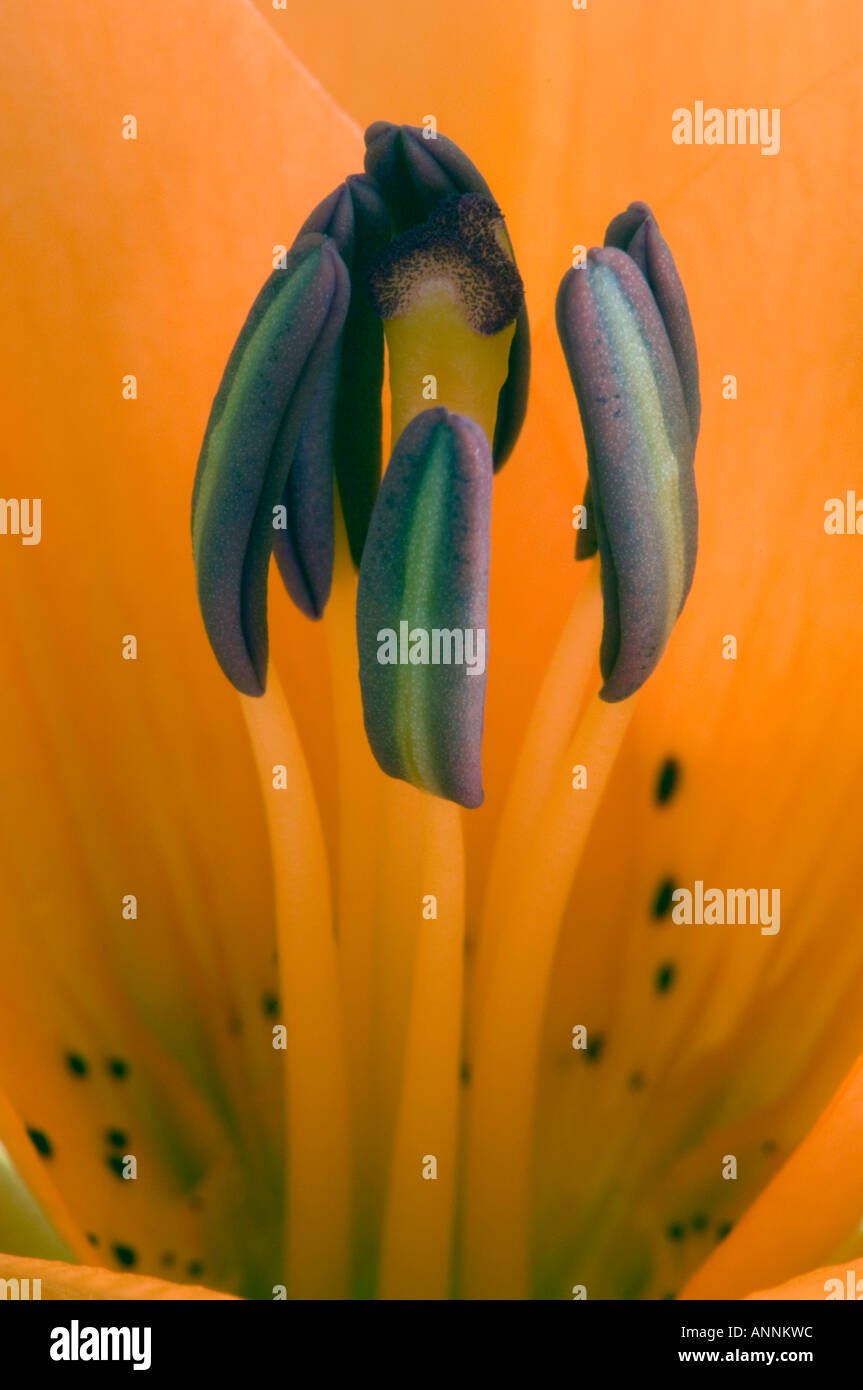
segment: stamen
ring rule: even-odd
[[[523,300],[523,290],[500,213],[490,200],[473,193],[439,203],[429,220],[392,243],[373,269],[370,281],[371,294],[384,323],[388,347],[393,419],[393,440],[397,440],[412,418],[429,408],[430,399],[480,423],[491,445],[497,427],[500,395],[508,373],[516,322]]]
[[[647,281],[665,325],[678,368],[689,415],[693,440],[697,438],[700,422],[699,372],[695,339],[685,291],[670,250],[660,231],[650,208],[644,202],[633,202],[628,209],[612,220],[606,231],[605,246],[618,248],[626,252],[639,268]]]
[[[193,542],[200,606],[210,641],[225,674],[242,693],[259,696],[265,688],[268,653],[267,616],[267,575],[274,542],[274,508],[279,506],[296,444],[321,373],[343,327],[349,296],[348,273],[333,244],[320,235],[303,236],[288,257],[287,269],[275,271],[256,300],[229,360],[211,412],[198,467],[192,504]]]
[[[462,310],[466,323],[477,335],[490,336],[513,324],[523,303],[523,288],[499,209],[490,200],[477,194],[470,194],[440,202],[428,220],[392,242],[374,266],[370,278],[370,291],[381,318],[385,320],[409,314],[421,298],[445,286]]]
[[[691,586],[696,554],[697,510],[693,471],[694,437],[678,368],[662,316],[648,284],[632,258],[617,248],[590,251],[585,265],[566,274],[557,300],[558,328],[578,401],[587,445],[592,520],[600,557],[605,617],[600,653],[604,700],[621,701],[635,692],[656,667]]]
[[[425,411],[403,431],[384,477],[361,565],[357,601],[357,634],[365,725],[373,753],[386,773],[471,808],[483,800],[480,758],[486,681],[487,613],[492,467],[488,443],[474,420],[438,409]]]
[[[405,125],[399,127],[386,122],[375,122],[366,132],[366,168],[380,187],[399,233],[425,221],[441,201],[465,193],[479,194],[494,203],[492,192],[476,166],[455,143],[439,132],[433,142],[425,138],[422,128]],[[501,468],[514,448],[525,418],[530,368],[530,339],[527,309],[522,301],[511,342],[503,382],[499,392],[489,434],[495,470]],[[464,407],[454,400],[440,396],[452,410],[463,411]]]

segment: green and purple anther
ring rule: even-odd
[[[579,537],[576,554],[580,560],[599,550],[604,609],[600,662],[603,679],[602,698],[613,703],[631,696],[655,669],[688,594],[693,578],[697,546],[697,501],[694,477],[694,454],[700,414],[697,356],[686,296],[669,251],[647,206],[636,202],[609,225],[604,248],[590,250],[584,265],[572,268],[563,279],[557,301],[558,330],[577,397],[587,449],[589,478],[585,501],[590,526]]]
[[[483,799],[480,759],[484,711],[492,481],[492,460],[485,432],[470,418],[450,413],[442,406],[418,414],[401,434],[384,477],[360,569],[357,608],[357,632],[365,723],[372,751],[385,772],[469,807],[477,807]]]
[[[340,516],[358,578],[357,600],[359,673],[368,743],[384,772],[468,807],[482,803],[481,749],[486,685],[488,587],[492,482],[518,437],[526,411],[530,350],[523,291],[502,216],[482,175],[444,135],[379,121],[366,133],[366,173],[351,176],[316,208],[259,294],[229,358],[207,425],[192,497],[192,531],[199,600],[208,637],[225,675],[246,696],[264,693],[268,663],[267,582],[271,556],[294,603],[309,619],[322,617],[330,594]],[[693,458],[699,415],[697,356],[686,298],[671,256],[647,206],[635,203],[609,225],[605,245],[565,277],[558,298],[558,326],[579,403],[588,451],[587,531],[580,533],[577,557],[600,551],[604,605],[601,663],[605,700],[625,699],[646,679],[658,661],[693,578],[697,524]],[[394,427],[392,458],[381,479],[385,340],[388,350]]]

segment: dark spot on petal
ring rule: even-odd
[[[459,1076],[461,1084],[466,1086],[470,1085],[472,1075],[470,1063],[465,1059],[461,1064]]]
[[[629,1076],[627,1084],[630,1090],[639,1091],[643,1089],[646,1083],[646,1079],[643,1072],[636,1071]]]
[[[276,1016],[279,1010],[279,1000],[277,995],[273,994],[267,994],[262,997],[261,1004],[262,1011],[265,1016],[272,1017]]]
[[[65,1062],[67,1067],[71,1073],[80,1078],[87,1076],[90,1070],[89,1064],[85,1058],[77,1053],[70,1052],[65,1054]]]
[[[128,1143],[128,1136],[122,1131],[118,1129],[111,1129],[106,1132],[106,1142],[115,1147],[126,1147]]]
[[[49,1158],[53,1156],[53,1146],[49,1138],[43,1131],[33,1128],[28,1128],[27,1132],[38,1153],[44,1158]]]
[[[99,1245],[99,1236],[92,1232],[87,1232],[86,1238],[91,1245],[95,1247]]]
[[[655,988],[657,992],[662,993],[668,992],[671,988],[676,978],[676,966],[669,962],[658,967],[655,974],[654,981]]]
[[[778,1146],[774,1139],[766,1139],[762,1145],[762,1152],[766,1155],[771,1155],[776,1152]]]
[[[160,1261],[163,1267],[172,1267],[176,1262],[176,1255],[170,1251],[166,1251],[161,1254]]]
[[[723,1220],[717,1224],[716,1236],[718,1241],[723,1240],[730,1232],[733,1228],[734,1224],[732,1220]]]
[[[118,1080],[123,1080],[128,1077],[130,1070],[128,1063],[122,1059],[118,1058],[109,1058],[107,1064],[107,1068],[109,1075]]]
[[[589,1038],[584,1052],[585,1060],[592,1062],[596,1062],[601,1058],[605,1043],[604,1035],[598,1034]]]
[[[133,1248],[122,1244],[116,1244],[112,1246],[112,1251],[118,1263],[128,1268],[134,1266],[137,1260],[137,1254]]]
[[[124,1163],[122,1157],[111,1154],[106,1159],[107,1165],[114,1173],[118,1178],[123,1179],[124,1175]]]
[[[686,1233],[685,1225],[681,1222],[672,1222],[666,1228],[666,1234],[669,1239],[676,1242],[682,1240]]]
[[[202,1262],[198,1260],[192,1260],[186,1265],[187,1273],[191,1276],[199,1276],[203,1273],[204,1267]]]
[[[675,888],[673,880],[666,878],[659,885],[656,891],[651,908],[652,916],[656,919],[661,919],[668,915],[672,907],[673,895]]]
[[[658,804],[664,805],[672,798],[678,786],[680,775],[680,765],[675,758],[667,758],[662,764],[657,778],[655,790],[655,799]]]
[[[708,1223],[707,1218],[703,1213],[699,1213],[692,1217],[691,1226],[693,1231],[700,1232],[706,1230]]]

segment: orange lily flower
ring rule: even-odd
[[[0,61],[10,112],[0,131],[4,264],[0,327],[5,496],[43,499],[41,544],[0,535],[3,796],[0,800],[0,1243],[0,1277],[43,1277],[46,1297],[418,1297],[514,1298],[816,1297],[859,1262],[863,960],[857,887],[856,790],[863,760],[854,699],[862,631],[855,538],[824,532],[824,501],[853,490],[863,434],[855,353],[863,280],[853,228],[860,224],[861,29],[851,0],[801,0],[789,29],[785,7],[724,0],[568,7],[552,0],[440,5],[429,28],[398,5],[375,21],[348,0],[286,13],[264,0],[103,8],[96,26],[82,0],[51,1],[15,16]],[[531,310],[535,366],[526,428],[494,491],[484,806],[466,814],[379,774],[363,741],[352,634],[355,578],[342,563],[324,622],[307,624],[271,585],[272,687],[261,701],[236,696],[211,658],[195,603],[187,499],[208,407],[243,316],[273,260],[318,201],[362,162],[361,126],[377,118],[418,123],[428,112],[481,168],[506,214]],[[653,206],[684,279],[698,336],[704,412],[696,462],[702,527],[696,582],[660,667],[636,699],[597,715],[599,606],[594,580],[573,564],[570,516],[585,486],[585,448],[554,321],[555,290],[577,244],[598,242],[609,218],[640,196]],[[782,109],[782,152],[675,145],[671,113],[699,96],[711,104]],[[676,925],[671,891],[697,882],[780,887],[782,930]],[[589,792],[572,791],[571,764],[590,763]]]

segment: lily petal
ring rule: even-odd
[[[357,604],[357,633],[365,726],[372,750],[383,771],[471,808],[483,800],[480,756],[484,710],[492,468],[486,435],[473,420],[436,407],[415,417],[402,433],[385,474],[372,519],[360,571]],[[435,630],[458,633],[458,640],[478,642],[483,658],[471,669],[464,658],[450,665],[450,647],[436,664],[430,648]],[[415,631],[427,643],[424,658],[408,657]],[[397,645],[385,664],[382,643],[391,632]]]
[[[733,0],[734,24],[677,26],[673,46],[651,0],[598,8],[586,30],[555,0],[513,0],[501,25],[499,3],[449,1],[418,44],[405,45],[402,25],[370,27],[351,0],[334,0],[324,13],[308,6],[291,18],[290,42],[333,92],[361,117],[376,109],[382,82],[399,109],[409,110],[434,72],[434,109],[457,112],[460,143],[477,152],[522,247],[519,259],[532,303],[552,303],[576,209],[621,205],[633,186],[649,187],[682,266],[696,319],[712,327],[702,346],[705,424],[700,473],[703,535],[696,588],[660,669],[641,694],[630,737],[567,909],[565,940],[553,972],[546,1042],[547,1087],[537,1143],[537,1193],[548,1217],[537,1243],[538,1286],[564,1298],[580,1265],[591,1189],[606,1213],[621,1212],[618,1241],[636,1260],[605,1260],[606,1297],[639,1284],[654,1296],[677,1288],[719,1233],[716,1217],[736,1216],[810,1124],[861,1046],[858,787],[862,773],[855,691],[861,680],[859,557],[854,543],[818,536],[824,497],[857,486],[863,434],[857,369],[862,277],[860,248],[846,230],[863,216],[863,185],[847,176],[860,152],[859,14],[853,0],[838,1],[824,25],[822,0],[799,0],[794,17],[806,43],[777,43],[772,12]],[[495,576],[492,593],[496,680],[489,691],[485,753],[490,794],[471,822],[472,847],[491,830],[498,784],[512,759],[512,730],[524,722],[552,642],[571,601],[571,466],[550,471],[541,491],[531,468],[514,469],[495,502]],[[683,150],[657,135],[669,118],[684,68],[735,93],[757,72],[767,106],[792,100],[793,135],[779,159],[746,161],[746,151]],[[752,1116],[744,1175],[737,1184],[713,1182],[723,1206],[675,1247],[675,1284],[648,1259],[667,1238],[654,1186],[678,1152],[699,1145],[702,1173],[717,1174],[720,1151],[708,1123],[720,1113]],[[784,927],[778,937],[753,943],[741,932],[676,929],[653,912],[659,888],[669,875],[679,883],[781,883]],[[526,457],[572,459],[563,362],[556,381],[551,348],[536,322],[542,362],[521,447]],[[805,210],[808,244],[819,248],[819,292],[800,314],[798,225]],[[560,1045],[581,1018],[605,1039],[586,1062]],[[546,601],[538,607],[523,579],[543,544]],[[641,1189],[648,1256],[633,1235],[633,1208],[620,1186]],[[654,788],[668,758],[678,765],[677,793],[659,806]],[[674,961],[677,981],[664,995],[652,988],[655,971]],[[723,662],[719,643],[733,632],[744,660]],[[740,380],[739,400],[723,400],[719,386],[728,371]],[[533,236],[535,187],[544,188],[542,236]],[[478,43],[483,43],[485,81],[472,86]],[[779,1158],[760,1153],[781,1124]],[[261,10],[284,35],[284,17],[260,0]],[[803,1071],[819,1075],[815,1093],[798,1085]],[[836,1009],[846,1019],[843,1037],[827,1024]],[[519,152],[528,150],[533,179],[525,181]],[[729,506],[734,506],[735,545],[728,544]],[[333,23],[348,37],[344,47],[332,44]],[[608,90],[622,95],[609,122]]]
[[[40,1296],[42,1301],[119,1301],[216,1300],[237,1301],[234,1296],[195,1285],[179,1285],[155,1278],[113,1272],[100,1267],[91,1267],[11,1255],[0,1254],[0,1279],[31,1280],[41,1282]]]
[[[859,1296],[856,1292],[859,1280],[863,1279],[863,1258],[836,1265],[823,1267],[795,1277],[782,1284],[747,1295],[747,1301],[827,1301],[832,1294],[833,1298],[851,1298],[858,1300]],[[854,1292],[849,1292],[849,1284],[853,1280]]]
[[[852,1236],[858,1235],[863,1203],[863,1172],[859,1158],[863,1144],[863,1059],[862,1055],[810,1132],[728,1236],[693,1277],[682,1293],[682,1298],[742,1297],[753,1283],[766,1286],[793,1276],[793,1272],[828,1254]]]
[[[12,1113],[0,1102],[0,1138],[51,1225],[79,1259],[268,1298],[282,1268],[282,1066],[270,1043],[279,1008],[270,866],[261,798],[238,701],[211,658],[195,601],[188,532],[190,474],[210,402],[230,347],[227,325],[241,322],[271,249],[356,159],[360,133],[270,35],[250,6],[212,0],[204,44],[197,9],[156,0],[144,7],[107,7],[94,26],[75,2],[20,11],[0,50],[0,83],[12,100],[1,130],[6,269],[0,293],[0,377],[4,383],[5,491],[43,497],[44,536],[38,548],[0,542],[3,797],[0,801],[0,1087]],[[289,630],[289,662],[308,667],[307,624],[282,600],[277,620]],[[40,115],[46,91],[65,133],[62,148]],[[321,721],[321,704],[295,690],[305,723]],[[120,114],[138,113],[138,142],[122,140]],[[123,1154],[138,1157],[138,1181],[122,1180]],[[121,397],[124,373],[137,373],[138,399]],[[125,633],[137,634],[137,661],[120,657]],[[135,895],[137,918],[123,912],[123,895]]]

